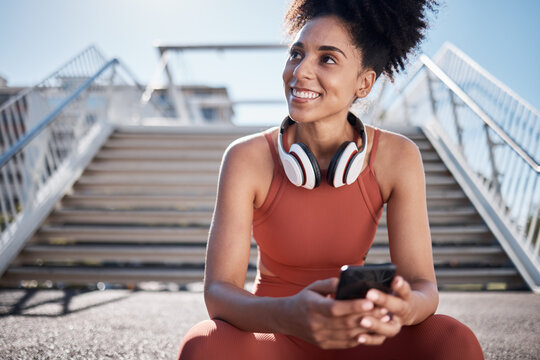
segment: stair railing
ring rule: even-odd
[[[448,43],[433,61],[426,56],[420,56],[420,64],[402,86],[389,86],[385,83],[369,116],[373,123],[407,123],[421,126],[443,160],[463,188],[530,287],[536,292],[540,292],[540,166],[539,161],[540,117],[539,113],[452,45]]]
[[[186,97],[183,91],[179,91],[177,79],[174,75],[174,68],[171,59],[174,55],[202,52],[214,52],[218,53],[231,52],[246,52],[275,51],[279,54],[285,50],[287,46],[283,44],[226,44],[188,45],[156,44],[155,47],[158,51],[159,61],[152,80],[148,85],[140,101],[143,104],[153,98],[153,94],[157,88],[162,86],[161,79],[164,74],[166,78],[166,88],[172,107],[172,116],[185,123],[198,124],[204,123],[203,117],[200,111],[201,107],[201,103],[220,107],[226,112],[238,105],[283,105],[285,100],[279,99],[265,99],[255,98],[239,100],[207,99],[197,101]]]
[[[116,58],[108,61],[93,47],[89,47],[42,82],[6,102],[0,109],[0,274],[2,273],[27,240],[37,229],[60,198],[72,185],[111,133],[114,125],[122,119],[141,116],[133,113],[143,90]]]

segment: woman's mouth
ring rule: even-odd
[[[309,100],[318,98],[321,94],[310,90],[302,89],[291,88],[291,94],[295,97],[301,99]]]

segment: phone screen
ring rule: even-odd
[[[361,298],[365,298],[367,291],[372,288],[380,290],[387,293],[391,293],[391,284],[396,272],[396,266],[390,263],[388,264],[384,264],[357,266],[349,266],[347,265],[342,267],[338,288],[336,295],[336,299],[341,300]]]

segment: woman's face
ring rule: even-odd
[[[355,47],[347,30],[339,18],[332,16],[324,16],[310,20],[297,35],[290,49],[290,53],[283,72],[284,89],[291,118],[298,122],[311,122],[339,117],[344,120],[351,105],[357,97],[363,97],[367,95],[363,89],[365,81],[364,70],[361,66],[361,54],[359,49]]]

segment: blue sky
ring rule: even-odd
[[[282,41],[281,23],[287,0],[44,0],[0,0],[0,75],[8,79],[10,85],[31,85],[44,78],[70,58],[91,44],[97,45],[107,57],[117,57],[124,61],[143,82],[149,81],[157,64],[157,53],[151,44],[158,39],[165,43],[189,44],[204,43],[273,43]],[[540,0],[448,0],[441,6],[421,50],[433,56],[446,40],[452,42],[488,71],[516,92],[536,108],[540,108],[540,92],[536,89],[540,78],[540,24]],[[274,96],[281,97],[280,73],[283,63],[283,54],[267,55],[265,64],[250,57],[218,56],[217,61],[229,60],[235,70],[225,71],[235,79],[243,81],[251,88],[266,89]],[[191,83],[214,77],[211,66],[181,62],[185,71],[181,76]]]

